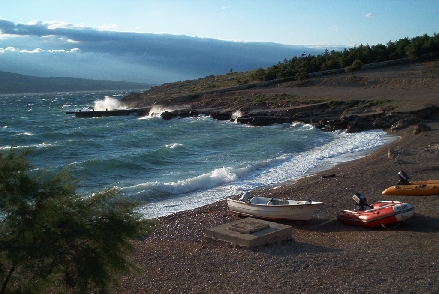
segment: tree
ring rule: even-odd
[[[345,68],[345,72],[352,72],[352,76],[355,70],[356,71],[360,69],[361,69],[361,68],[363,64],[360,59],[359,61],[358,59],[356,60],[354,60],[352,64],[350,66],[346,67]]]
[[[147,233],[152,227],[152,222],[143,220],[136,210],[138,203],[123,198],[117,188],[109,188],[85,197],[75,192],[78,181],[72,180],[70,173],[65,169],[52,175],[47,172],[32,172],[32,165],[24,158],[31,151],[15,152],[11,149],[7,154],[0,153],[0,263],[1,293],[11,292],[30,293],[38,293],[49,287],[71,289],[81,294],[96,289],[102,292],[108,292],[112,284],[124,273],[135,268],[134,264],[129,261],[128,254],[134,248],[131,239]]]
[[[265,80],[265,76],[266,76],[265,70],[261,68],[260,68],[256,70],[252,73],[252,78],[258,81],[261,81]]]

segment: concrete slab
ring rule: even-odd
[[[292,238],[292,227],[274,222],[252,218],[241,219],[231,223],[225,224],[215,227],[206,230],[206,237],[216,240],[220,240],[244,247],[254,247],[282,241]]]

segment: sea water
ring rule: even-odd
[[[55,171],[67,167],[75,178],[81,178],[77,192],[86,195],[108,187],[118,186],[125,197],[135,198],[145,203],[142,211],[148,219],[198,207],[234,195],[260,187],[277,185],[327,169],[337,164],[362,157],[393,139],[383,131],[375,130],[349,134],[342,131],[324,132],[308,124],[297,123],[279,124],[261,127],[242,124],[231,121],[218,121],[206,116],[191,118],[164,120],[158,114],[166,109],[156,109],[151,117],[124,116],[89,118],[78,118],[65,112],[82,109],[92,106],[97,110],[123,107],[118,100],[129,92],[118,91],[88,92],[0,95],[0,150],[31,148],[35,151],[28,158],[35,168]],[[285,196],[294,198],[294,194]]]

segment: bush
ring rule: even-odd
[[[121,274],[133,269],[134,265],[128,260],[128,254],[134,248],[131,239],[147,232],[152,226],[152,222],[142,220],[141,215],[135,211],[139,204],[122,197],[117,188],[109,188],[85,197],[75,193],[77,181],[72,180],[69,172],[65,169],[53,175],[43,172],[31,172],[32,165],[24,158],[30,151],[14,152],[12,148],[7,154],[0,153],[0,275],[2,286],[0,293],[13,292],[38,293],[49,287],[74,290],[75,292],[84,293],[93,290],[108,292],[112,284],[117,281]]]

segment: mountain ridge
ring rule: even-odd
[[[64,92],[88,91],[103,90],[132,90],[147,89],[155,85],[151,84],[147,84],[123,81],[101,80],[97,80],[81,78],[65,77],[42,77],[18,74],[16,73],[0,71],[0,94],[7,94],[32,93]]]

